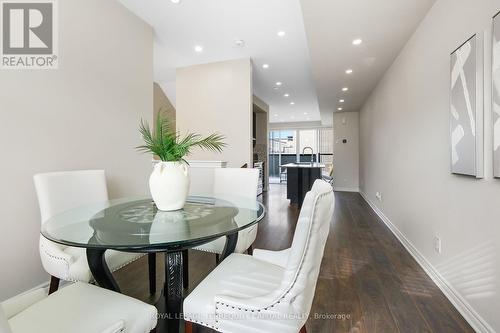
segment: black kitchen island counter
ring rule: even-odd
[[[291,204],[296,204],[300,207],[302,205],[305,195],[312,187],[315,180],[322,178],[322,170],[326,165],[319,163],[302,162],[300,163],[291,163],[280,166],[287,169],[287,197],[290,201]]]

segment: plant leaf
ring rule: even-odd
[[[139,151],[146,153],[151,153],[157,156],[163,161],[183,161],[187,163],[184,157],[190,155],[192,147],[198,147],[202,149],[215,152],[220,153],[226,145],[224,141],[225,136],[217,133],[213,133],[204,138],[199,134],[189,133],[181,139],[179,134],[175,133],[172,129],[169,121],[160,110],[157,115],[156,121],[156,125],[153,133],[147,121],[141,120],[139,130],[145,143],[135,148]]]

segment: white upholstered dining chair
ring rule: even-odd
[[[229,199],[234,198],[249,199],[253,202],[256,201],[258,188],[259,173],[259,169],[243,168],[218,168],[214,170],[214,179],[213,196],[222,198],[226,197]],[[256,238],[258,229],[257,224],[239,232],[235,252],[240,253],[247,251],[252,254],[252,245]],[[214,253],[218,256],[222,253],[226,242],[226,237],[222,237],[213,241],[194,248],[198,250]]]
[[[84,170],[80,171],[68,171],[38,174],[34,176],[34,181],[40,209],[42,224],[55,215],[76,207],[94,203],[104,202],[108,200],[108,194],[104,170]],[[60,245],[50,241],[40,235],[39,249],[43,267],[51,276],[49,293],[57,291],[60,280],[89,282],[93,279],[87,262],[86,249]],[[126,253],[108,250],[105,255],[110,271],[114,271],[134,261],[144,254]],[[155,276],[151,273],[150,280],[150,292],[154,294],[156,283]],[[150,271],[154,273],[155,257],[149,257]]]
[[[135,333],[148,333],[157,325],[157,311],[155,307],[130,297],[123,295],[85,283],[75,283],[60,290],[48,296],[44,289],[38,289],[7,300],[0,304],[0,333],[61,333],[65,332],[78,333],[116,333],[120,332]]]
[[[184,301],[184,317],[186,321],[186,332],[191,332],[194,322],[221,332],[246,333],[256,333],[273,332],[288,333],[305,332],[305,325],[311,308],[325,245],[328,235],[334,207],[334,194],[331,186],[322,180],[316,180],[311,191],[307,193],[300,213],[291,247],[287,250],[279,251],[255,250],[253,256],[241,254],[233,254],[219,264],[193,291]]]

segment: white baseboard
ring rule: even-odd
[[[472,307],[435,268],[418,250],[410,241],[368,197],[366,194],[360,191],[361,195],[379,217],[391,231],[399,241],[413,257],[426,273],[440,289],[453,305],[476,332],[485,333],[495,333],[493,329]]]
[[[344,187],[340,187],[334,186],[334,191],[341,192],[359,192],[359,188]]]
[[[27,294],[39,289],[45,289],[47,292],[48,293],[50,281],[46,281],[28,290],[26,290],[16,295],[12,296],[13,297],[17,297],[22,295]]]

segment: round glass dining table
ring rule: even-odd
[[[221,261],[234,251],[238,238],[238,232],[261,221],[265,214],[264,206],[255,199],[232,196],[217,196],[213,197],[197,196],[190,196],[183,209],[175,211],[159,211],[151,198],[125,198],[96,203],[75,208],[56,215],[43,223],[41,234],[51,241],[67,246],[86,248],[88,264],[96,282],[102,287],[119,292],[120,288],[110,272],[105,260],[105,251],[110,249],[126,252],[136,252],[153,254],[157,252],[165,252],[165,283],[163,293],[156,305],[160,311],[158,331],[178,332],[183,295],[183,258],[187,258],[187,249],[207,243],[221,237],[226,237],[225,247],[221,255]]]

